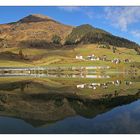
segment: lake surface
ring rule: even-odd
[[[50,134],[96,134],[129,133],[140,133],[140,76],[137,74],[104,74],[98,75],[89,73],[85,75],[63,74],[50,74],[36,75],[38,74],[28,76],[22,75],[1,75],[0,78],[0,134],[6,133],[19,134],[17,133]]]

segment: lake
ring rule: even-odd
[[[118,133],[116,134],[124,133],[128,134],[133,133],[140,133],[140,76],[137,74],[124,73],[98,74],[94,73],[84,74],[46,74],[42,73],[36,74],[23,75],[17,74],[11,74],[1,74],[0,77],[0,133],[3,134],[11,133],[12,134],[24,133],[31,134],[29,133],[36,134],[111,134]]]

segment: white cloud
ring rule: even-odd
[[[94,12],[92,11],[85,11],[85,14],[91,19],[93,19],[94,15]]]
[[[105,16],[107,20],[111,22],[112,25],[116,27],[121,29],[123,31],[127,31],[127,30],[129,26],[140,21],[140,7],[106,7],[105,10]]]
[[[79,11],[82,9],[80,7],[72,6],[63,6],[65,7],[61,6],[63,7],[58,7],[58,8],[68,12]]]
[[[90,7],[82,7],[78,6],[80,7],[74,6],[65,6],[63,7],[58,7],[58,8],[67,12],[77,12],[77,11],[81,13],[82,14],[86,15],[88,18],[93,19],[94,15],[93,17],[94,14],[93,9],[88,8]]]
[[[131,34],[135,37],[140,38],[140,30],[133,30],[135,31],[131,31]]]

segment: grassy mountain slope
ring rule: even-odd
[[[109,33],[100,29],[95,28],[88,24],[84,24],[86,25],[82,25],[75,27],[77,28],[73,28],[72,32],[67,36],[66,40],[66,44],[73,44],[77,43],[81,41],[81,37],[82,38],[90,32],[97,33],[102,33],[109,34]]]
[[[0,25],[0,47],[11,47],[16,46],[20,47],[22,45],[27,45],[28,43],[33,44],[35,41],[49,43],[52,41],[52,37],[55,35],[57,35],[61,37],[61,42],[63,43],[65,39],[65,38],[71,31],[73,27],[62,24],[56,21],[51,19],[46,16],[36,15],[30,15],[16,22],[3,25]]]
[[[113,45],[117,47],[123,47],[127,48],[134,49],[140,54],[140,50],[139,45],[134,42],[128,40],[120,37],[115,36],[103,30],[97,28],[91,27],[93,26],[86,24],[88,25],[82,25],[77,27],[72,30],[71,35],[70,33],[66,39],[66,40],[65,44],[69,44],[67,45],[74,44],[88,44],[95,43],[102,44]]]
[[[75,57],[77,55],[83,55],[83,57],[87,57],[89,55],[94,54],[98,57],[105,55],[111,60],[115,58],[118,58],[122,60],[127,59],[131,60],[132,63],[136,63],[140,64],[139,54],[140,50],[139,45],[134,42],[130,41],[126,39],[115,36],[101,29],[95,28],[88,24],[75,27],[70,26],[62,24],[46,16],[36,14],[34,15],[30,15],[16,22],[0,25],[0,66],[37,66],[35,65],[42,66],[50,65],[59,66],[69,66],[102,65],[110,65],[116,67],[110,62],[99,61],[97,62],[76,60]],[[98,47],[103,45],[104,46],[108,45],[110,49],[102,48]],[[114,53],[111,51],[114,46],[116,48],[116,52]],[[22,56],[18,54],[22,49]],[[54,42],[52,40],[55,35]],[[121,64],[117,66],[123,66]]]

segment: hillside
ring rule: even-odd
[[[127,48],[134,49],[138,52],[139,55],[140,53],[140,46],[134,42],[131,41],[120,37],[115,36],[110,33],[100,29],[92,27],[91,25],[85,24],[87,25],[82,25],[77,27],[73,29],[71,33],[70,33],[66,39],[66,40],[65,44],[69,45],[76,44],[91,44],[95,43],[108,45],[112,45],[118,47],[123,47]]]
[[[97,43],[113,45],[119,47],[123,47],[137,49],[135,50],[139,51],[139,45],[134,42],[128,40],[120,37],[115,36],[108,32],[104,30],[98,28],[92,27],[93,26],[87,24],[74,27],[66,25],[63,24],[50,18],[50,17],[38,14],[34,14],[25,17],[15,22],[10,23],[6,24],[0,25],[0,47],[11,47],[15,46],[22,47],[20,46],[29,47],[37,47],[45,46],[46,48],[54,45],[59,44],[63,45],[63,44],[67,45],[82,44],[86,44]],[[55,42],[55,40],[58,40],[58,43]],[[53,39],[54,36],[54,41]]]
[[[120,37],[115,36],[108,32],[104,30],[97,28],[91,26],[87,24],[75,27],[63,24],[47,16],[37,14],[29,15],[15,22],[0,25],[0,66],[45,66],[49,65],[54,66],[80,66],[103,65],[107,65],[113,67],[122,67],[122,65],[129,66],[136,63],[139,68],[140,62],[140,46],[134,42]],[[100,61],[80,60],[76,59],[76,56],[81,55],[86,59],[90,54],[94,54],[97,57],[101,59]],[[110,62],[117,58],[123,62],[120,64],[116,65]],[[125,58],[126,59],[132,62],[124,65]],[[102,61],[103,56],[107,57],[107,61]]]
[[[102,33],[107,34],[111,34],[103,30],[96,28],[95,28],[88,24],[84,24],[86,25],[82,25],[78,26],[72,30],[72,32],[68,35],[66,39],[65,44],[76,44],[81,42],[81,39],[89,33],[92,32],[96,34],[96,33],[99,34],[104,34]]]
[[[8,47],[19,46],[17,47],[28,45],[32,45],[32,42],[36,41],[37,42],[42,42],[47,44],[51,42],[52,41],[52,37],[55,35],[59,36],[61,38],[61,42],[63,43],[65,39],[65,38],[71,31],[73,27],[62,24],[56,21],[51,19],[46,16],[38,15],[30,15],[16,22],[11,23],[2,25],[0,25],[0,47]]]

